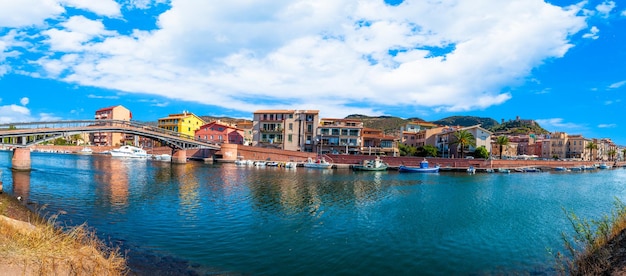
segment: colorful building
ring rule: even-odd
[[[244,131],[236,127],[223,123],[219,121],[215,121],[201,126],[195,133],[195,138],[215,143],[224,144],[222,143],[231,144],[244,144]]]
[[[314,150],[313,138],[314,140],[318,126],[319,118],[319,110],[258,110],[253,113],[252,140],[252,146],[296,151],[311,152]]]
[[[171,114],[167,117],[158,119],[158,127],[164,129],[180,133],[191,137],[195,136],[195,132],[202,126],[206,124],[201,118],[192,113],[186,111],[179,114]]]
[[[95,120],[115,120],[130,121],[132,118],[132,113],[126,108],[120,105],[98,109],[95,113]],[[125,144],[127,137],[122,133],[116,133],[102,132],[100,133],[94,133],[90,135],[90,139],[93,145],[98,146],[117,146]]]
[[[383,131],[381,130],[369,128],[362,128],[362,139],[361,154],[368,155],[376,154],[376,155],[399,156],[399,150],[397,146],[396,140],[397,140],[395,136],[385,135]]]
[[[361,152],[363,123],[361,120],[355,119],[337,119],[325,118],[320,121],[316,143],[317,152],[323,154],[329,153],[332,154],[357,154]]]

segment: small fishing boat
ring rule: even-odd
[[[378,156],[376,159],[370,160],[363,160],[361,164],[351,166],[354,171],[383,171],[387,170],[388,166],[385,162],[383,162]]]
[[[305,162],[303,166],[307,168],[329,169],[332,168],[333,164],[328,162],[323,158],[321,158],[314,160],[312,158],[308,158],[307,162]]]
[[[556,167],[555,166],[554,171],[565,172],[570,170],[564,167]]]
[[[600,169],[610,169],[611,167],[611,166],[605,163],[601,163],[598,167]]]
[[[429,167],[429,163],[425,158],[424,160],[420,162],[420,166],[418,167],[414,167],[401,165],[398,170],[401,172],[422,173],[435,173],[439,172],[439,166],[431,167]]]
[[[471,167],[468,167],[466,171],[467,171],[468,174],[475,174],[476,170],[473,166],[469,166]]]
[[[506,174],[510,173],[510,169],[503,168],[499,168],[498,171],[500,173],[508,173]]]
[[[542,171],[538,168],[530,167],[524,167],[520,168],[516,168],[515,171],[518,172],[540,172]]]

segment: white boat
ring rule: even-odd
[[[383,171],[387,170],[388,166],[387,164],[378,157],[376,159],[370,160],[363,160],[361,164],[355,165],[352,166],[352,169],[356,171]]]
[[[611,166],[605,163],[601,163],[598,167],[600,169],[610,169],[611,167]]]
[[[505,168],[498,168],[498,172],[501,173],[510,173],[510,170]]]
[[[284,165],[285,168],[296,168],[296,164],[297,163],[293,162],[289,161],[291,162],[286,162]]]
[[[322,158],[315,160],[311,159],[313,158],[308,158],[307,162],[306,163],[305,162],[303,166],[307,168],[312,168],[327,169],[332,168],[333,164],[328,162],[323,158]]]
[[[80,150],[81,151],[76,152],[77,154],[84,155],[90,155],[94,152],[93,151],[92,149],[88,147],[85,147]]]
[[[153,155],[153,159],[158,161],[162,161],[169,162],[171,161],[171,155],[169,154],[160,154],[158,155]]]
[[[109,152],[112,157],[118,157],[137,158],[147,158],[152,156],[146,153],[146,151],[140,148],[132,146],[126,145],[119,148],[115,149],[114,149]]]

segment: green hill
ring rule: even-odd
[[[533,120],[521,120],[513,120],[500,124],[489,129],[491,131],[497,134],[509,134],[511,135],[528,134],[532,133],[537,134],[549,134],[549,132],[541,127],[538,123]]]
[[[497,121],[491,118],[487,118],[470,116],[453,116],[431,122],[438,125],[451,126],[460,126],[464,127],[477,125],[480,124],[482,128],[489,129],[498,125]]]
[[[394,135],[399,134],[401,128],[409,121],[398,117],[389,116],[385,116],[371,117],[366,115],[355,114],[345,117],[345,119],[360,119],[363,123],[364,127],[382,130],[388,135]]]

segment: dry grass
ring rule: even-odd
[[[572,212],[568,212],[568,217],[574,229],[574,233],[572,237],[562,234],[562,235],[569,257],[565,257],[562,253],[557,253],[557,265],[561,274],[580,275],[602,275],[617,274],[624,270],[626,262],[626,253],[623,248],[626,241],[626,206],[620,200],[616,199],[614,208],[610,216],[605,215],[600,220],[591,220],[581,219]]]
[[[0,219],[0,269],[5,273],[21,275],[123,275],[127,273],[126,262],[118,250],[108,248],[84,225],[70,228],[64,231],[54,225],[57,216],[53,216],[48,220],[43,220],[31,213],[26,220],[23,216],[18,220],[2,215]],[[15,204],[3,199],[0,203],[0,214],[9,214],[10,204]]]

